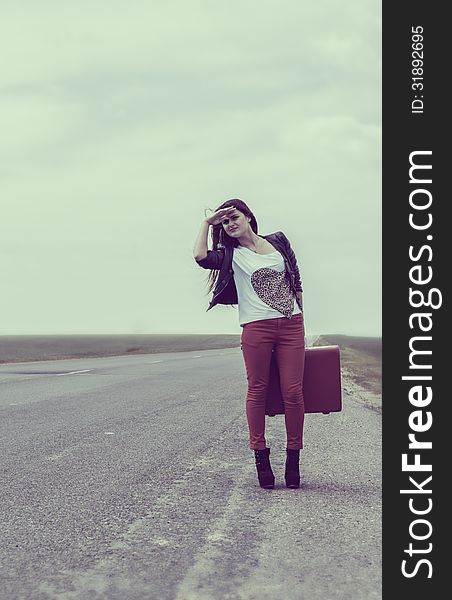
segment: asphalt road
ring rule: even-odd
[[[282,598],[286,600],[370,600],[381,597],[381,415],[362,404],[358,387],[344,374],[344,411],[335,415],[307,415],[301,464],[302,488],[288,491],[284,483],[285,436],[283,416],[267,418],[267,440],[277,481],[275,490],[262,490],[257,483],[253,454],[249,447],[245,410],[246,377],[240,348],[220,350],[0,365],[0,529],[0,598],[7,600],[75,599],[80,600],[270,600]]]

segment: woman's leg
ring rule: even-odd
[[[277,329],[276,322],[280,319],[268,319],[249,323],[244,326],[242,333],[242,351],[246,368],[248,384],[248,388],[246,400],[246,412],[250,437],[250,449],[261,450],[266,448],[265,431],[265,421],[266,393],[269,381],[270,364],[273,344],[274,344],[274,334]]]
[[[304,321],[301,313],[290,318],[277,319],[279,327],[275,349],[275,356],[279,370],[281,394],[283,398],[285,410],[285,421],[287,437],[287,449],[297,450],[303,448],[304,404],[302,387],[305,355],[304,332]]]

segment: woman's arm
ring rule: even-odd
[[[302,311],[303,311],[303,306],[302,291],[297,291],[296,293],[296,297],[299,305]]]
[[[302,292],[303,290],[301,282],[300,274],[295,254],[292,248],[288,239],[282,231],[281,233],[285,242],[288,256],[290,262],[294,273],[295,279],[295,288],[296,292]]]
[[[193,252],[194,258],[199,265],[206,269],[217,270],[221,269],[225,254],[224,249],[214,250],[208,250],[207,239],[210,225],[218,225],[224,217],[228,217],[235,211],[235,206],[231,206],[215,211],[213,215],[203,220],[200,231],[196,240]]]
[[[199,233],[196,239],[193,251],[194,260],[198,261],[203,259],[207,257],[208,247],[207,239],[210,226],[210,224],[207,220],[203,220],[201,226]]]
[[[195,243],[193,251],[194,258],[199,266],[205,269],[216,270],[220,270],[224,259],[224,249],[214,250],[207,250],[207,239],[210,223],[206,220],[201,224],[201,228]]]

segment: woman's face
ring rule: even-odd
[[[245,214],[236,209],[235,209],[233,213],[227,217],[224,217],[221,222],[224,230],[229,236],[235,238],[239,237],[248,231],[249,227],[249,221]]]

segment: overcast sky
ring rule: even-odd
[[[206,207],[214,208],[229,198],[241,197],[255,213],[262,234],[283,230],[293,245],[303,279],[306,332],[381,335],[381,6],[377,0],[259,1],[239,0],[101,1],[31,0],[19,3],[3,1],[0,9],[2,66],[0,104],[0,252],[0,334],[137,333],[240,333],[237,309],[220,305],[207,313],[206,274],[195,262],[191,253]]]

